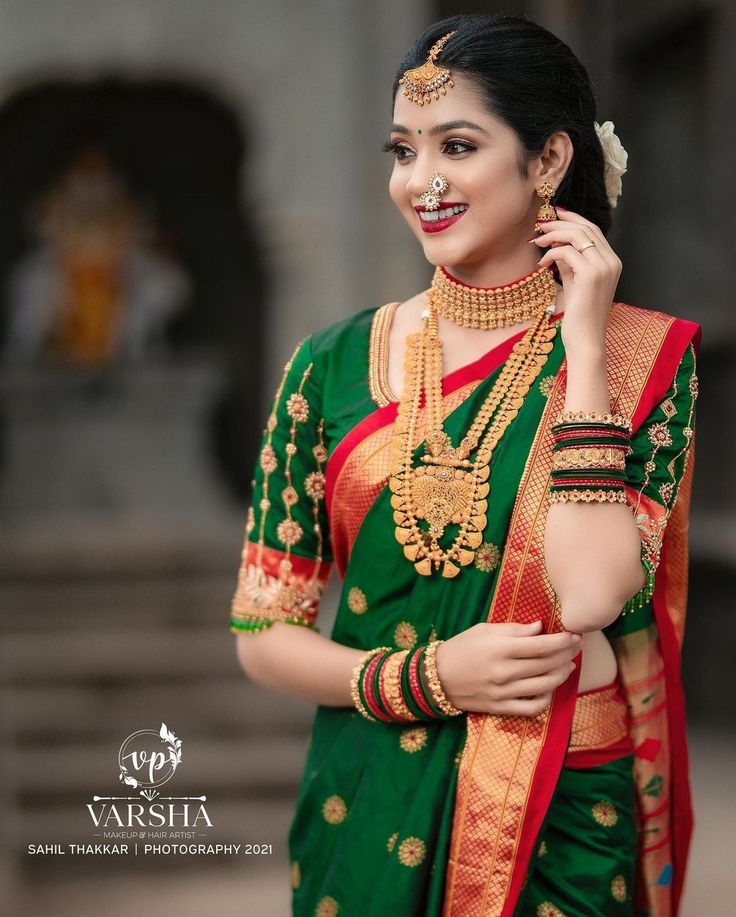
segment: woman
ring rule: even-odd
[[[621,173],[604,161],[605,129],[599,127],[587,72],[565,44],[531,21],[515,17],[459,16],[431,25],[408,52],[394,84],[394,124],[386,148],[395,155],[389,193],[436,270],[431,287],[406,301],[367,309],[305,338],[288,361],[264,433],[231,622],[242,666],[254,680],[319,704],[290,837],[294,915],[521,915],[676,914],[691,827],[679,659],[686,580],[686,522],[692,461],[697,325],[612,301],[622,265],[606,240]],[[316,626],[321,596],[333,563],[344,583],[331,639]]]

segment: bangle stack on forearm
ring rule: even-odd
[[[372,721],[391,723],[402,723],[452,718],[464,712],[453,706],[443,692],[437,673],[435,656],[437,648],[443,641],[436,640],[410,650],[394,650],[390,647],[378,647],[365,652],[354,668],[351,680],[351,693],[355,707],[364,717]]]
[[[552,430],[554,438],[550,493],[550,502],[626,502],[624,487],[626,457],[630,452],[631,421],[622,415],[603,414],[595,412],[566,412],[558,415]]]

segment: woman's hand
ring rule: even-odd
[[[544,221],[545,232],[533,240],[538,246],[549,249],[539,261],[539,266],[550,266],[552,262],[557,264],[564,291],[564,313],[561,326],[562,337],[568,357],[577,352],[603,353],[609,313],[623,264],[609,244],[599,227],[575,212],[557,208],[564,215],[564,219]],[[580,251],[590,240],[596,244]]]
[[[551,703],[553,690],[567,679],[576,667],[572,661],[583,645],[580,635],[567,632],[545,634],[541,632],[541,621],[527,625],[512,623],[499,624],[479,623],[440,644],[436,654],[437,673],[446,696],[458,709],[476,713],[535,716]]]

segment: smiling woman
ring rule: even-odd
[[[394,84],[394,122],[384,148],[394,156],[388,193],[435,270],[430,287],[405,301],[374,306],[307,336],[287,361],[263,435],[231,623],[243,669],[263,684],[318,703],[290,841],[294,915],[429,915],[433,917],[579,917],[677,914],[690,835],[690,806],[679,655],[685,612],[687,514],[694,434],[698,325],[613,300],[622,265],[607,240],[618,177],[608,169],[596,107],[586,70],[567,45],[527,18],[477,15],[453,17],[428,27],[403,60]],[[317,627],[322,592],[334,565],[343,581],[336,623],[329,639]]]

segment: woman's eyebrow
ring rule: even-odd
[[[470,121],[462,119],[456,120],[433,126],[428,132],[430,136],[434,136],[438,134],[457,129],[471,129],[487,135],[488,133],[484,128]],[[390,132],[408,135],[412,132],[408,128],[400,124],[392,124]]]

